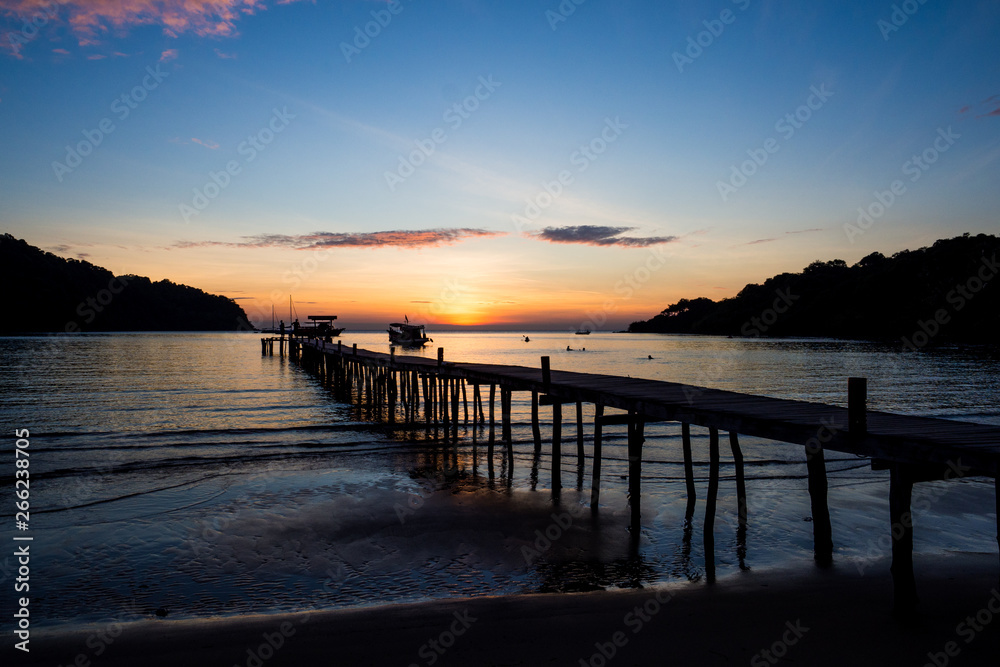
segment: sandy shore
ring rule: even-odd
[[[389,665],[747,665],[795,664],[802,665],[1000,665],[1000,597],[997,554],[964,554],[945,557],[918,556],[916,563],[921,605],[917,620],[897,622],[891,614],[891,586],[887,562],[876,563],[861,576],[848,562],[826,570],[804,566],[794,577],[783,571],[741,573],[710,586],[699,583],[633,591],[476,598],[295,614],[189,620],[156,620],[33,631],[30,655],[11,649],[10,633],[1,653],[4,665],[164,666]]]

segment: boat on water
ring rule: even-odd
[[[297,319],[293,321],[292,334],[298,336],[326,338],[338,337],[345,329],[334,326],[333,322],[337,319],[337,315],[311,315],[307,317],[308,322],[300,324]]]
[[[390,343],[404,347],[417,347],[422,346],[429,342],[433,342],[432,339],[426,336],[424,325],[416,325],[408,323],[408,318],[403,318],[406,320],[402,323],[390,323],[388,331]]]
[[[588,329],[582,329],[575,331],[576,336],[577,335],[588,335],[592,332]]]

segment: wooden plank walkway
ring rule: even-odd
[[[914,482],[982,475],[997,479],[997,516],[1000,521],[1000,426],[870,411],[866,409],[866,381],[852,377],[847,408],[818,403],[760,396],[663,381],[548,369],[548,357],[541,358],[541,368],[507,365],[445,362],[441,347],[437,359],[372,352],[338,344],[293,339],[289,344],[289,354],[325,377],[331,384],[385,406],[388,419],[395,420],[398,400],[402,401],[405,419],[418,420],[422,388],[425,423],[457,430],[460,404],[468,423],[467,384],[473,387],[473,422],[484,420],[480,386],[490,386],[489,408],[491,433],[494,425],[494,397],[497,386],[501,395],[501,426],[511,462],[510,421],[510,394],[515,391],[532,392],[532,427],[536,453],[541,449],[537,405],[553,405],[552,484],[554,495],[561,488],[561,404],[576,404],[578,458],[583,463],[584,441],[581,405],[595,404],[592,499],[595,510],[599,500],[601,429],[604,424],[627,424],[629,428],[629,488],[634,522],[638,525],[644,423],[665,421],[682,423],[688,494],[688,522],[693,511],[694,487],[690,463],[690,423],[710,429],[710,484],[705,529],[706,556],[709,561],[718,477],[718,431],[727,430],[737,469],[738,499],[741,529],[746,527],[746,500],[738,433],[805,447],[817,561],[825,564],[831,560],[833,547],[826,496],[825,449],[872,458],[874,466],[890,469],[890,499],[896,608],[911,609],[917,600],[912,572],[912,524],[909,501]],[[625,415],[603,415],[606,407],[624,411]],[[714,579],[714,564],[706,563],[707,578]],[[272,353],[269,340],[261,345],[263,354]]]

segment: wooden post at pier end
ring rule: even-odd
[[[642,448],[644,441],[644,415],[630,410],[628,428],[628,495],[631,512],[631,527],[633,540],[637,539],[640,533],[641,481]]]
[[[895,613],[905,615],[911,613],[918,602],[912,561],[913,533],[912,515],[910,510],[914,473],[910,465],[902,463],[892,463],[890,467],[890,530],[892,541],[892,563],[890,569],[893,580],[893,604]]]
[[[599,505],[600,493],[600,483],[602,456],[602,433],[603,425],[601,420],[604,412],[604,405],[598,402],[595,406],[595,419],[594,434],[591,506],[592,511],[596,511]]]
[[[828,504],[828,485],[825,464],[825,455],[824,450],[817,438],[805,446],[808,480],[814,536],[814,559],[821,566],[827,566],[832,563],[833,555],[832,528]]]
[[[745,530],[747,526],[748,507],[747,502],[746,488],[744,470],[744,461],[737,432],[731,430],[730,435],[730,442],[732,454],[734,461],[734,470],[736,479],[738,508],[738,524],[740,528]]]
[[[354,343],[352,346],[352,354],[356,356],[358,348],[357,347],[357,343]]]
[[[562,403],[556,400],[552,406],[553,411],[552,440],[552,461],[551,482],[553,495],[558,495],[562,487],[561,480],[561,435]],[[543,357],[543,360],[547,361],[548,357]]]
[[[439,367],[443,364],[444,358],[444,348],[440,346],[437,350],[437,364]]]
[[[541,364],[543,388],[544,391],[548,392],[551,381],[550,360],[549,356],[541,356]]]
[[[864,435],[867,431],[867,378],[859,377],[848,378],[848,425],[850,434],[859,436]]]
[[[709,431],[710,437],[710,459],[709,482],[706,503],[706,514],[704,524],[704,549],[706,561],[706,583],[715,583],[714,536],[714,526],[719,479],[719,465],[720,461],[718,428],[710,427]]]
[[[684,525],[689,528],[692,524],[696,502],[696,490],[693,473],[693,462],[689,423],[683,421],[682,426],[682,442],[686,488],[687,502]]]
[[[539,418],[539,396],[537,391],[532,391],[531,415],[533,442],[534,440],[534,452],[537,456],[541,451],[542,444],[541,440]]]

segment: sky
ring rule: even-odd
[[[290,296],[298,314],[336,314],[348,329],[380,328],[403,317],[434,327],[615,330],[654,315],[680,298],[733,296],[745,285],[822,260],[857,261],[874,251],[889,254],[965,233],[997,233],[1000,222],[1000,3],[927,1],[782,3],[751,0],[679,2],[412,0],[0,0],[0,230],[62,256],[80,258],[122,274],[172,280],[233,298],[259,323],[287,317]]]

